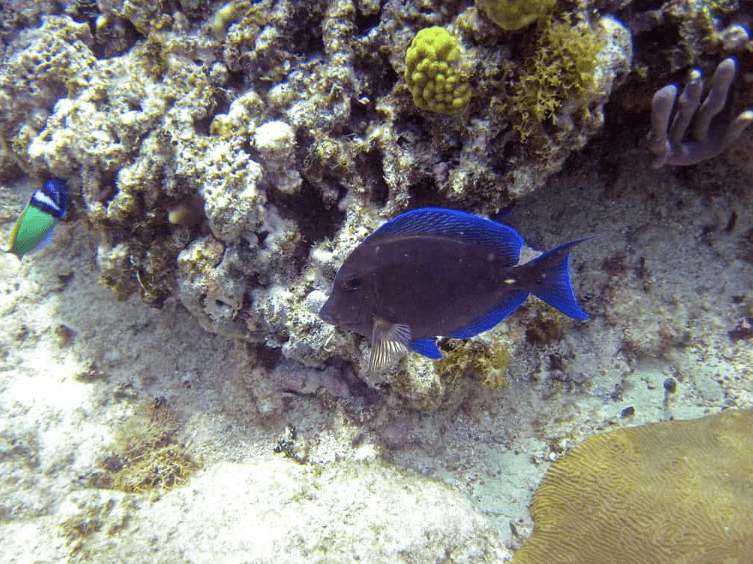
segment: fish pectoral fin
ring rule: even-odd
[[[394,362],[406,349],[403,345],[394,341],[375,341],[372,345],[369,363],[369,370],[373,372],[380,371]]]
[[[390,364],[406,351],[411,339],[411,329],[407,324],[395,323],[390,322],[382,318],[375,316],[373,323],[371,350],[369,365],[370,371],[378,371],[383,369]]]

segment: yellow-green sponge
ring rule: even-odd
[[[422,109],[450,115],[460,114],[467,108],[471,95],[471,90],[466,77],[459,67],[461,52],[456,39],[441,27],[430,27],[418,32],[407,51],[405,60],[406,64],[405,78],[412,93],[415,105]]]
[[[504,30],[510,32],[519,30],[541,19],[549,13],[557,0],[476,0],[477,7],[481,8],[492,21]]]

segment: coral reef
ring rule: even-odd
[[[434,27],[420,30],[413,40],[406,53],[405,66],[405,78],[413,96],[414,103],[419,108],[449,115],[463,114],[471,98],[471,90],[464,72],[460,66],[461,60],[461,53],[455,38],[442,28]]]
[[[605,562],[643,564],[681,561],[695,563],[719,562],[742,564],[747,561],[753,547],[753,499],[748,493],[753,485],[753,438],[750,433],[753,410],[728,410],[697,420],[657,423],[596,435],[571,451],[552,466],[533,498],[531,510],[536,527],[531,538],[512,560],[514,564],[555,561],[565,563],[596,563]]]
[[[750,14],[739,1],[701,1],[671,0],[658,7],[644,11],[637,11],[632,16],[631,28],[638,34],[645,34],[653,39],[669,31],[672,35],[656,45],[653,51],[647,50],[642,54],[642,58],[651,59],[660,56],[675,71],[691,65],[696,67],[705,56],[715,56],[746,51],[749,40],[748,30]]]
[[[559,7],[550,2],[512,3],[478,2],[476,7],[449,3],[427,9],[426,2],[323,0],[307,3],[259,1],[145,3],[139,0],[77,2],[61,15],[48,6],[13,3],[18,12],[4,30],[6,64],[0,71],[0,158],[4,175],[28,174],[38,179],[54,176],[67,179],[72,193],[72,220],[82,220],[99,238],[97,258],[101,281],[123,300],[135,293],[154,308],[178,300],[209,330],[280,351],[284,357],[314,369],[332,363],[354,369],[365,383],[395,392],[423,409],[436,404],[443,379],[429,366],[405,365],[406,377],[378,383],[365,373],[358,341],[324,324],[315,316],[339,263],[366,233],[410,206],[441,205],[488,214],[540,188],[574,151],[582,149],[604,123],[604,107],[632,68],[632,33],[650,35],[666,24],[649,25],[645,11],[626,21],[629,2]],[[433,92],[424,82],[419,59],[430,51],[417,47],[430,33],[447,65],[446,86],[458,77],[447,108],[422,97]],[[691,17],[713,26],[715,50],[748,48],[730,8],[715,5]],[[665,59],[645,64],[644,93],[666,71],[653,71]],[[686,28],[689,46],[711,28],[693,24]],[[513,30],[538,21],[526,34],[506,34],[483,14]],[[660,14],[676,22],[678,5],[670,1]]]

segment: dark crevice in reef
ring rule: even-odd
[[[393,89],[399,78],[386,55],[379,52],[364,54],[356,60],[355,66],[359,79],[363,86],[362,92],[366,93],[373,101],[387,94]]]
[[[332,238],[339,230],[344,218],[344,213],[339,211],[335,206],[327,206],[320,198],[314,186],[305,179],[299,193],[290,195],[276,193],[270,195],[270,202],[277,206],[282,216],[287,219],[292,219],[298,225],[306,255],[313,244],[326,238]]]
[[[411,203],[409,207],[412,209],[424,207],[454,207],[446,202],[438,193],[435,183],[428,179],[414,185],[409,188],[410,198]]]
[[[250,85],[248,83],[246,73],[239,71],[238,72],[228,71],[228,79],[224,86],[232,92],[240,94],[250,89]]]
[[[364,180],[370,188],[373,203],[378,207],[383,207],[387,203],[389,196],[389,187],[384,178],[384,172],[382,155],[379,150],[373,149],[370,151],[359,155],[356,160],[356,168],[357,172]]]
[[[324,10],[324,3],[310,2],[293,2],[289,21],[290,25],[283,30],[290,39],[288,46],[291,53],[309,58],[312,53],[324,53],[324,44],[321,27],[322,14]]]
[[[352,100],[351,105],[351,109],[348,124],[348,128],[350,132],[355,133],[361,136],[365,135],[367,132],[369,124],[377,118],[373,103],[362,104],[356,100]]]
[[[255,347],[255,351],[259,362],[266,370],[271,371],[277,366],[282,356],[281,348],[271,348],[261,344]]]
[[[569,156],[563,171],[575,169],[592,170],[596,172],[601,180],[608,186],[613,186],[623,171],[626,155],[644,151],[643,158],[649,154],[645,145],[646,135],[649,129],[650,115],[648,111],[637,112],[626,110],[617,102],[610,102],[604,107],[605,123],[601,129],[580,152],[575,152]]]
[[[636,53],[636,59],[640,59],[644,63],[650,65],[650,68],[665,69],[669,70],[669,66],[666,64],[664,51],[668,46],[682,44],[682,40],[679,25],[675,23],[665,23],[651,30],[638,34],[634,36],[634,53]],[[654,75],[654,80],[670,82],[669,77],[663,77],[660,75]],[[684,79],[685,73],[682,74]]]
[[[365,35],[373,28],[379,25],[381,17],[381,9],[375,13],[367,15],[362,13],[360,9],[356,11],[356,16],[354,22],[356,29],[356,35]]]
[[[229,111],[231,102],[226,94],[221,90],[213,94],[209,108],[206,111],[206,115],[193,118],[193,128],[196,133],[203,136],[209,136],[212,122],[217,114],[225,114]]]

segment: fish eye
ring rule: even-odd
[[[354,291],[359,289],[362,285],[362,281],[360,277],[354,275],[345,280],[344,285],[345,289]]]

